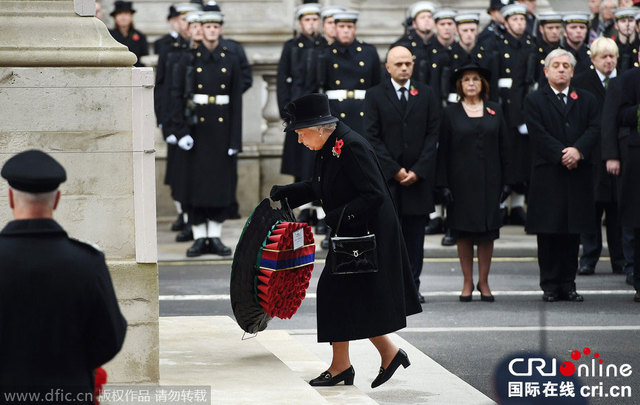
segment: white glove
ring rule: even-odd
[[[524,135],[528,134],[528,130],[526,124],[520,124],[522,125],[518,126],[518,131],[521,132],[519,133]]]
[[[174,134],[170,134],[166,139],[166,143],[172,145],[176,145],[178,142],[177,138]]]
[[[239,150],[230,148],[228,150],[228,156],[232,156],[237,154]]]
[[[182,149],[186,151],[187,151],[191,150],[194,144],[194,139],[188,134],[184,136],[178,141],[178,146]]]

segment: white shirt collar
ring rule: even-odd
[[[406,85],[401,85],[397,83],[392,79],[391,78],[391,82],[396,92],[397,93],[398,93],[400,88],[403,87],[407,89],[408,91],[410,88],[410,79],[404,84]]]
[[[602,82],[605,80],[606,76],[597,69],[595,69],[596,72],[601,82]],[[609,79],[612,79],[616,77],[617,75],[617,69],[614,68],[614,69],[609,76]]]
[[[174,31],[170,31],[171,38],[172,36],[175,39],[177,39],[179,34],[178,33]]]
[[[565,95],[565,97],[568,97],[569,91],[569,86],[568,86],[562,91],[561,92],[556,90],[554,87],[550,86],[556,96],[560,93],[566,94]],[[566,98],[565,99],[566,101]]]

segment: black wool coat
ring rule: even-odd
[[[609,84],[603,115],[602,150],[602,160],[615,159],[620,160],[621,170],[618,182],[618,199],[622,226],[635,227],[640,227],[640,187],[637,182],[640,177],[640,161],[639,157],[640,141],[640,135],[637,129],[637,113],[640,103],[640,68],[632,68],[614,79]]]
[[[426,215],[434,211],[434,201],[433,192],[435,180],[436,154],[436,146],[439,133],[440,109],[438,102],[431,88],[419,82],[411,81],[410,85],[415,95],[408,94],[407,108],[403,109],[390,79],[386,79],[380,84],[368,90],[365,99],[365,112],[364,117],[365,137],[374,148],[385,178],[390,188],[400,215]],[[420,179],[411,186],[402,186],[393,178],[401,168],[414,171]]]
[[[502,224],[499,198],[504,184],[512,184],[509,155],[507,146],[508,134],[502,111],[498,103],[486,102],[483,117],[469,118],[461,104],[457,103],[446,107],[443,113],[438,151],[438,186],[450,188],[453,196],[453,203],[448,206],[448,217],[449,225],[452,229],[469,232],[485,232],[499,229]]]
[[[326,47],[324,57],[326,61],[325,67],[325,85],[324,90],[366,90],[381,82],[381,66],[378,54],[375,47],[356,38],[350,45],[345,46],[336,41],[331,45]],[[364,99],[351,99],[347,97],[347,99],[329,99],[331,113],[345,123],[358,134],[364,134]]]
[[[285,187],[285,193],[292,208],[319,199],[327,214],[326,223],[335,230],[340,216],[344,209],[344,214],[338,236],[364,236],[368,231],[376,235],[378,264],[378,272],[358,275],[332,275],[329,268],[336,256],[330,251],[317,288],[317,318],[319,342],[347,341],[383,335],[406,327],[406,316],[421,312],[412,278],[410,265],[393,202],[376,160],[375,153],[366,140],[343,123],[339,124],[317,155],[312,181],[295,183]],[[344,141],[338,157],[332,152],[338,139]]]
[[[126,331],[127,323],[120,311],[103,254],[89,245],[69,238],[63,229],[52,218],[10,221],[0,233],[0,391],[25,389],[43,391],[49,388],[61,388],[66,392],[93,393],[94,380],[93,373],[95,369],[113,358],[121,349]]]
[[[116,28],[109,30],[110,33],[115,40],[128,47],[129,51],[135,54],[138,59],[134,65],[136,67],[144,67],[145,65],[141,63],[141,58],[144,56],[149,55],[149,50],[146,35],[132,27],[131,28],[126,37]]]
[[[594,172],[595,200],[598,202],[613,202],[617,201],[616,176],[610,175],[606,170],[606,164],[602,159],[601,135],[599,134],[594,147],[592,160]],[[574,77],[571,84],[577,88],[586,90],[596,97],[597,104],[602,114],[605,101],[606,90],[602,84],[596,70],[592,69]],[[600,127],[604,127],[604,121]]]
[[[195,207],[214,208],[228,207],[235,199],[235,178],[237,171],[237,156],[228,156],[228,149],[242,150],[242,74],[237,57],[220,43],[212,52],[202,45],[196,49],[188,51],[175,66],[172,82],[172,122],[174,133],[179,139],[189,133],[194,140],[194,147],[185,154],[188,166],[184,180],[186,193],[183,199],[176,199]],[[214,104],[196,105],[193,110],[195,118],[195,124],[186,121],[184,114],[188,99],[194,94],[205,94],[211,96],[225,95],[229,97],[229,104]],[[193,72],[190,92],[184,89],[189,70]]]
[[[564,106],[559,100],[549,85],[530,94],[525,101],[525,118],[531,139],[532,153],[532,170],[528,198],[528,207],[526,229],[528,233],[571,234],[595,232],[595,207],[593,183],[593,151],[600,129],[600,111],[595,98],[590,92],[570,87],[568,101]],[[576,169],[570,170],[561,164],[562,150],[570,146],[576,147],[583,157]]]

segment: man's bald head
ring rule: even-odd
[[[413,56],[409,49],[403,46],[397,46],[389,49],[385,66],[394,81],[403,86],[411,76],[413,72],[414,60]]]

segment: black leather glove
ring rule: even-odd
[[[274,185],[271,190],[270,192],[270,196],[271,200],[275,201],[279,201],[283,200],[286,196],[286,188],[287,186]]]
[[[507,185],[504,185],[500,194],[500,203],[502,203],[509,197],[512,192],[512,190],[511,186]]]
[[[444,205],[450,205],[454,200],[453,195],[451,191],[448,187],[444,187],[440,189],[441,198]]]

